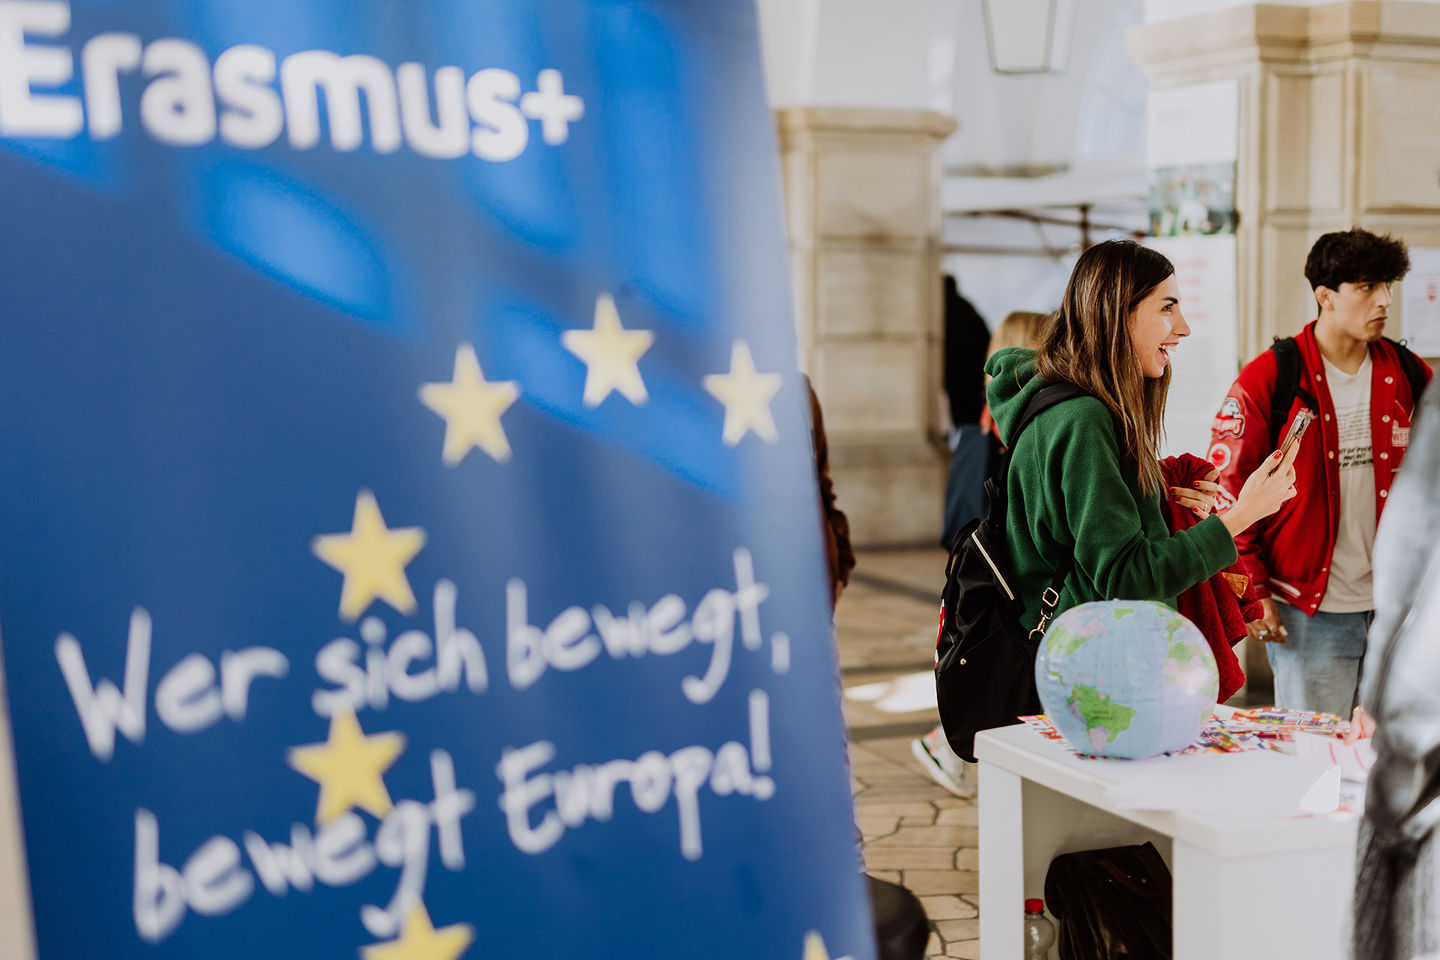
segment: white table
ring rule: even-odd
[[[1308,817],[1214,816],[1162,811],[1105,809],[1106,791],[1116,779],[1116,761],[1082,760],[1021,724],[979,733],[975,745],[979,768],[979,851],[981,960],[1018,960],[1022,955],[1023,899],[1043,896],[1044,879],[1051,859],[1059,853],[1152,841],[1173,871],[1174,960],[1271,960],[1286,957],[1326,960],[1347,958],[1358,818],[1351,816]]]

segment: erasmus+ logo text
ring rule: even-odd
[[[285,135],[292,149],[316,148],[321,138],[321,95],[323,91],[331,147],[340,152],[358,150],[367,135],[376,153],[396,152],[402,145],[427,158],[457,158],[470,154],[488,161],[508,161],[522,154],[530,140],[530,120],[538,120],[543,141],[554,146],[568,140],[569,125],[584,116],[583,99],[565,92],[560,71],[540,69],[533,90],[526,92],[518,75],[504,69],[482,69],[467,77],[459,66],[443,66],[431,72],[420,63],[405,63],[393,69],[377,57],[308,50],[278,60],[273,51],[257,45],[238,45],[221,52],[212,63],[205,51],[189,40],[165,37],[145,44],[134,34],[116,32],[97,35],[79,47],[80,97],[45,91],[69,84],[76,71],[74,52],[58,43],[70,29],[70,5],[59,0],[0,0],[0,137],[70,139],[86,130],[93,141],[117,138],[128,119],[121,95],[122,76],[138,73],[145,80],[138,104],[138,122],[155,141],[176,146],[200,146],[217,138],[234,147],[261,150]]]

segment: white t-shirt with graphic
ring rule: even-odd
[[[1320,611],[1336,613],[1366,611],[1373,608],[1372,551],[1377,522],[1375,505],[1376,495],[1370,416],[1372,364],[1368,354],[1356,374],[1347,374],[1325,360],[1324,366],[1334,407],[1338,431],[1339,501],[1339,523],[1326,592],[1318,607]]]

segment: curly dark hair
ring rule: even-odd
[[[1377,235],[1359,227],[1345,231],[1327,233],[1318,238],[1308,254],[1304,271],[1312,289],[1321,286],[1337,291],[1342,283],[1391,282],[1401,279],[1409,270],[1410,263],[1405,242],[1388,235]]]

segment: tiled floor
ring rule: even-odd
[[[865,553],[838,607],[837,624],[842,672],[847,692],[870,684],[871,701],[846,697],[857,818],[862,832],[867,869],[875,876],[901,883],[920,897],[931,920],[930,957],[978,958],[977,809],[972,801],[955,798],[937,785],[912,756],[910,741],[926,732],[936,721],[933,705],[917,710],[905,700],[924,695],[932,659],[945,554],[937,549]]]

